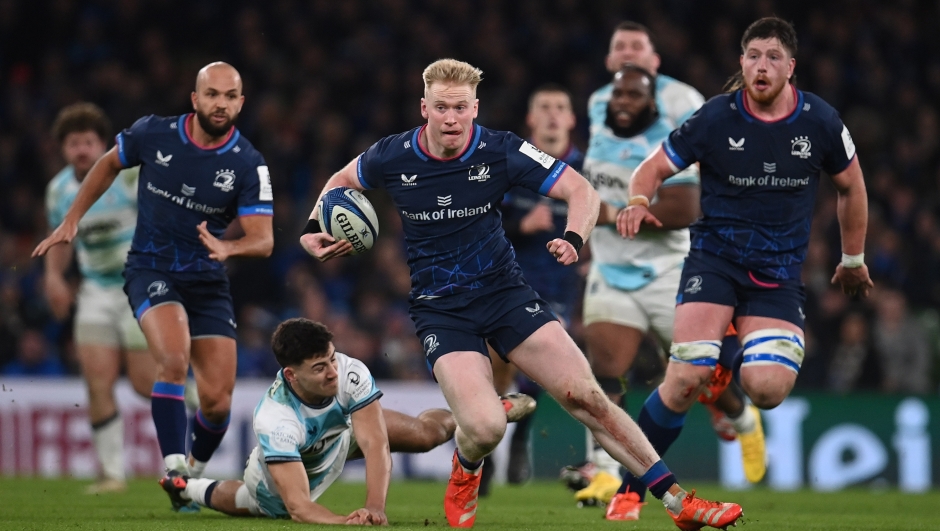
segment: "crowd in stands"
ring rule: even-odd
[[[776,14],[794,22],[799,36],[797,87],[820,95],[839,110],[855,140],[868,187],[871,206],[866,259],[877,287],[870,300],[852,300],[829,285],[840,252],[835,189],[826,179],[820,182],[814,227],[805,266],[807,354],[798,386],[842,393],[857,390],[936,395],[940,378],[940,177],[940,55],[940,4],[926,1],[616,0],[472,0],[283,0],[216,3],[203,0],[37,0],[0,2],[0,375],[72,375],[77,369],[68,323],[53,321],[42,296],[41,261],[30,259],[30,251],[46,232],[44,188],[63,163],[49,127],[60,107],[85,99],[105,108],[117,131],[145,114],[172,115],[188,112],[195,74],[205,63],[224,59],[242,72],[246,102],[237,126],[267,158],[275,191],[275,252],[269,260],[232,260],[229,267],[239,326],[239,375],[269,377],[278,369],[267,343],[279,320],[299,315],[325,322],[334,330],[337,349],[365,361],[379,378],[426,379],[430,377],[406,307],[410,283],[399,219],[382,192],[367,194],[380,211],[381,233],[376,247],[364,255],[320,264],[304,254],[296,241],[325,179],[379,138],[420,125],[421,71],[432,60],[452,56],[484,69],[484,80],[479,88],[481,125],[523,133],[528,93],[539,84],[556,81],[571,90],[578,119],[575,143],[587,147],[587,96],[610,79],[603,63],[612,29],[621,20],[632,19],[650,26],[663,63],[659,71],[689,83],[709,98],[721,92],[724,81],[737,70],[742,30],[757,17]]]

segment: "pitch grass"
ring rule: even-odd
[[[289,521],[254,518],[231,518],[204,508],[201,513],[181,515],[171,512],[168,500],[153,480],[133,481],[127,494],[87,496],[81,492],[87,482],[71,480],[15,479],[0,477],[0,530],[217,530],[337,529],[333,526],[300,526]],[[853,490],[827,494],[810,492],[776,493],[760,488],[746,492],[728,492],[715,487],[703,487],[698,492],[706,497],[737,501],[745,507],[745,517],[737,526],[745,531],[768,530],[940,530],[940,492],[918,495],[907,495],[892,491]],[[560,484],[539,482],[520,487],[495,487],[493,493],[480,504],[475,530],[676,530],[656,499],[645,507],[640,522],[606,522],[599,508],[576,509],[570,494]],[[448,529],[442,510],[443,484],[434,482],[395,482],[389,489],[388,517],[396,529]],[[360,484],[335,484],[320,501],[336,512],[352,512],[364,498],[364,486]]]

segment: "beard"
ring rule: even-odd
[[[213,137],[221,137],[228,133],[237,118],[237,114],[227,121],[220,125],[216,125],[211,121],[210,116],[196,110],[195,113],[202,129],[208,134]]]
[[[749,98],[756,103],[764,105],[772,103],[789,83],[785,82],[775,88],[771,86],[771,88],[761,92],[754,89],[753,82],[749,83],[745,81],[745,89]]]
[[[619,126],[609,104],[608,103],[605,124],[611,129],[615,136],[622,138],[629,138],[635,136],[650,126],[659,117],[658,110],[650,107],[646,107],[638,114],[633,119],[630,126],[626,127]]]

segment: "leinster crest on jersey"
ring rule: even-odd
[[[214,186],[220,189],[224,192],[230,192],[234,187],[235,175],[233,171],[228,169],[222,169],[217,171],[215,177],[213,185]]]

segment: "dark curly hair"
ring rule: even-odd
[[[303,318],[291,318],[279,324],[272,337],[271,346],[280,367],[296,366],[307,360],[326,356],[329,352],[329,345],[334,335],[323,324]]]

